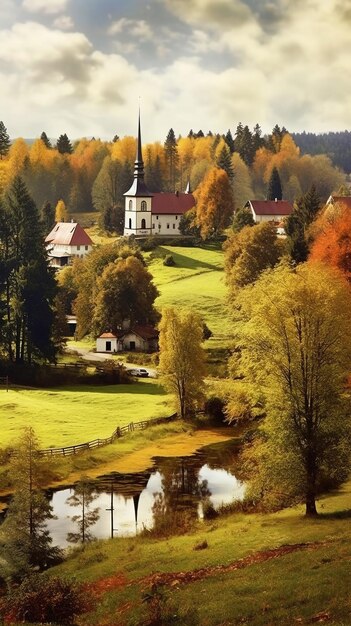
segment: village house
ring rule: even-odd
[[[249,208],[256,223],[267,222],[274,222],[278,224],[284,221],[284,219],[292,213],[293,207],[290,202],[283,200],[279,200],[250,200],[245,204],[245,208]]]
[[[338,205],[344,208],[350,209],[351,211],[351,196],[343,196],[331,195],[328,199],[326,203],[327,207],[329,205]]]
[[[80,225],[72,221],[72,222],[57,222],[54,227],[45,240],[47,250],[50,264],[56,268],[60,268],[71,263],[73,258],[83,258],[93,249],[93,243],[90,237]]]
[[[116,334],[111,332],[103,332],[96,340],[96,352],[111,353],[126,351],[153,352],[158,350],[158,331],[150,325],[133,325],[133,326],[121,329],[116,332]]]
[[[195,205],[195,200],[190,190],[189,183],[185,192],[165,193],[161,192],[155,193],[150,193],[144,181],[144,165],[142,153],[140,122],[140,114],[139,114],[137,143],[136,152],[136,158],[134,168],[134,179],[131,188],[124,194],[125,198],[125,218],[124,235],[149,236],[153,234],[174,237],[181,235],[179,228],[180,218]]]

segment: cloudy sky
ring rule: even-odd
[[[36,137],[44,130],[51,138],[65,132],[73,139],[84,135],[110,139],[115,134],[135,134],[139,95],[142,103],[143,141],[163,140],[171,125],[177,134],[186,134],[190,128],[223,132],[230,128],[234,130],[239,120],[252,126],[258,121],[266,132],[276,123],[293,130],[323,131],[351,129],[351,0],[0,0],[0,116],[12,137]]]

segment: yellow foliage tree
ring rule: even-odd
[[[199,315],[191,310],[180,311],[174,308],[167,308],[163,310],[161,321],[159,325],[160,335],[159,339],[160,353],[159,367],[166,389],[174,395],[179,416],[184,418],[192,414],[203,398],[204,378],[206,372],[205,367],[205,354],[201,344],[203,339],[203,324]]]
[[[217,168],[212,168],[208,173],[194,194],[196,202],[196,214],[195,223],[199,228],[202,239],[206,240],[211,237],[217,237],[229,224],[233,214],[234,206],[231,188],[228,176],[224,170]]]
[[[58,201],[58,202],[55,209],[55,221],[58,222],[64,222],[68,220],[68,212],[65,204],[63,200],[62,199]]]
[[[130,136],[126,136],[114,143],[112,147],[112,158],[115,159],[120,160],[122,163],[128,161],[129,163],[133,163],[135,159],[136,151],[136,141],[135,137]]]
[[[9,152],[8,172],[9,180],[11,180],[16,176],[20,175],[29,156],[29,150],[27,145],[23,138],[18,138],[12,145]]]

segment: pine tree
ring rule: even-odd
[[[11,143],[9,135],[5,126],[3,122],[1,120],[0,122],[0,157],[1,159],[8,154],[10,147]]]
[[[77,543],[82,542],[83,544],[94,539],[89,529],[99,520],[99,508],[97,507],[91,510],[90,506],[98,496],[95,490],[95,486],[88,477],[83,477],[75,487],[73,496],[68,497],[66,501],[70,506],[81,508],[81,513],[75,515],[71,518],[73,522],[77,523],[78,527],[78,532],[72,532],[68,533],[67,538],[68,542]]]
[[[72,145],[66,133],[65,134],[61,134],[57,141],[56,147],[59,153],[62,154],[72,154],[73,150]]]
[[[288,217],[285,222],[285,229],[287,236],[287,243],[288,251],[292,259],[297,263],[304,262],[307,260],[309,248],[308,229],[319,213],[321,206],[321,201],[317,193],[314,184],[309,191],[296,201],[293,212]]]
[[[282,200],[282,189],[281,182],[278,170],[275,166],[273,169],[269,180],[267,192],[267,200]]]
[[[254,155],[256,151],[265,145],[265,141],[263,137],[262,136],[262,131],[260,125],[257,123],[254,128],[253,133],[252,139],[253,145]]]
[[[52,147],[51,143],[48,137],[47,138],[47,134],[43,131],[41,134],[40,138],[43,142],[45,144],[46,148],[51,149]]]
[[[219,154],[217,158],[217,166],[222,169],[226,172],[230,181],[232,181],[234,177],[234,172],[232,164],[230,151],[227,145],[223,145],[223,148],[221,149]]]
[[[175,192],[176,188],[176,183],[178,175],[178,169],[179,159],[177,147],[177,143],[173,129],[171,128],[168,133],[164,146],[165,151],[166,173],[166,186],[168,191]]]
[[[229,149],[231,154],[235,151],[235,143],[231,132],[229,128],[224,138]]]
[[[244,162],[249,166],[251,166],[253,162],[255,151],[252,134],[247,124],[243,129],[241,139],[240,155]]]
[[[41,218],[43,225],[44,232],[47,234],[49,233],[55,224],[55,210],[51,203],[50,202],[46,202],[43,206],[41,210]]]

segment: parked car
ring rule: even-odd
[[[147,377],[149,376],[149,372],[145,369],[143,368],[135,368],[130,370],[129,369],[130,374],[137,377]]]

